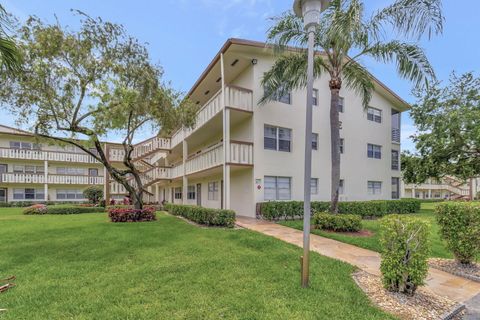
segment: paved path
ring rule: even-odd
[[[380,257],[379,253],[334,240],[311,234],[311,250],[325,256],[340,260],[356,266],[365,271],[376,275],[380,275]],[[457,302],[462,303],[472,298],[480,293],[480,283],[458,277],[430,267],[426,283],[426,287],[441,296],[445,296]],[[303,242],[302,231],[287,227],[271,222],[243,217],[237,217],[237,224],[241,227],[262,233],[301,247]]]

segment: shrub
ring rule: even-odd
[[[90,201],[92,203],[97,204],[103,198],[104,194],[103,189],[97,186],[91,186],[87,188],[83,191],[83,193],[84,197]]]
[[[391,215],[383,218],[381,222],[380,243],[382,247],[380,269],[383,276],[383,283],[386,289],[395,292],[400,292],[413,295],[419,285],[423,284],[428,272],[428,263],[427,261],[429,252],[428,233],[429,228],[427,222],[416,218],[405,216],[395,215]]]
[[[234,227],[235,221],[235,212],[231,210],[215,209],[201,207],[197,206],[187,205],[165,204],[165,209],[173,215],[181,216],[187,219],[203,225],[212,226],[221,226],[230,228]]]
[[[455,202],[451,203],[442,203],[436,206],[436,219],[439,225],[441,237],[446,241],[447,247],[454,255],[457,261],[463,264],[470,264],[480,252],[480,205],[478,204]]]
[[[156,220],[156,212],[155,208],[151,207],[146,207],[142,209],[112,207],[108,209],[108,215],[112,223],[113,222],[141,222],[152,221]]]
[[[313,225],[315,229],[329,230],[343,232],[356,232],[360,231],[361,227],[361,218],[359,215],[345,214],[333,214],[324,212],[320,212],[313,215]]]
[[[23,214],[28,215],[42,215],[47,213],[47,206],[43,204],[36,204],[26,208],[23,210]]]
[[[67,206],[57,206],[58,207],[54,206],[51,207],[47,207],[47,213],[50,214],[66,215],[70,214],[74,214],[93,213],[104,212],[106,208],[100,207],[91,207]]]
[[[359,201],[339,202],[339,213],[346,214],[352,214],[359,215],[363,217],[381,217],[390,214],[399,214],[414,213],[419,211],[421,203],[419,199],[403,199],[399,200],[385,200]],[[271,201],[258,204],[258,212],[264,219],[271,220],[303,218],[303,201]],[[330,202],[326,202],[312,201],[311,206],[312,212],[324,212],[329,210]]]

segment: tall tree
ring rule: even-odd
[[[192,124],[194,108],[191,103],[161,81],[163,71],[160,66],[151,63],[147,48],[133,37],[128,36],[121,25],[103,21],[99,18],[92,18],[78,11],[81,25],[78,31],[72,31],[58,24],[46,24],[36,17],[30,17],[19,32],[20,36],[19,47],[25,59],[24,72],[13,80],[4,78],[0,80],[0,99],[16,116],[18,122],[32,126],[37,137],[66,144],[75,145],[104,165],[112,178],[124,186],[132,198],[136,208],[142,208],[144,188],[142,183],[141,174],[132,157],[136,135],[147,128],[167,131],[175,127]],[[101,139],[111,134],[121,137],[124,151],[123,168],[112,165]],[[87,139],[89,143],[84,143],[77,138]]]
[[[9,73],[13,73],[18,72],[21,68],[21,63],[22,59],[19,51],[14,40],[8,35],[8,31],[12,28],[12,22],[11,18],[6,11],[0,3],[0,70]]]
[[[411,81],[418,87],[428,79],[434,78],[434,72],[423,50],[416,44],[398,39],[419,39],[425,34],[429,36],[442,32],[443,22],[441,7],[441,0],[397,0],[391,5],[377,12],[370,18],[366,18],[362,0],[333,0],[321,17],[321,21],[315,35],[315,48],[322,53],[315,56],[314,67],[314,77],[319,78],[324,75],[329,76],[330,102],[331,164],[331,212],[338,212],[338,194],[340,179],[340,150],[339,93],[343,85],[357,93],[362,99],[364,108],[368,106],[374,87],[373,79],[361,62],[361,58],[368,57],[383,63],[395,63],[400,76]],[[279,54],[272,68],[264,75],[263,82],[265,91],[261,102],[266,102],[285,92],[306,87],[306,48],[308,36],[303,27],[302,20],[289,12],[275,19],[275,25],[269,30],[267,38]],[[398,35],[397,39],[388,40],[386,30],[394,32]]]
[[[448,84],[444,85],[440,82],[436,82],[430,86],[414,92],[418,102],[412,106],[411,114],[418,131],[413,137],[416,149],[416,154],[406,153],[402,154],[402,167],[404,179],[407,183],[421,183],[430,177],[440,178],[449,175],[465,180],[480,175],[480,79],[472,73],[467,73],[460,76],[453,73]]]

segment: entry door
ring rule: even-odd
[[[7,202],[7,189],[3,188],[0,188],[0,202]]]
[[[0,182],[2,182],[2,173],[7,173],[8,169],[8,168],[7,164],[0,164]]]
[[[196,185],[196,198],[197,206],[201,206],[201,185],[200,183]]]

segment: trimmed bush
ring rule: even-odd
[[[421,201],[417,199],[402,199],[398,200],[384,200],[360,201],[338,202],[339,213],[359,215],[364,218],[369,217],[382,217],[388,214],[400,214],[415,213],[420,210]],[[258,212],[265,220],[294,219],[303,217],[303,201],[271,201],[258,204]],[[311,206],[312,212],[325,212],[329,210],[330,206],[330,202],[324,202],[312,201]]]
[[[94,204],[98,204],[103,197],[104,195],[103,188],[101,188],[97,186],[91,186],[87,188],[83,191],[83,193],[84,197]]]
[[[382,248],[380,269],[382,273],[384,287],[388,290],[413,295],[419,285],[423,284],[428,272],[428,263],[429,245],[428,241],[429,227],[425,221],[413,217],[396,215],[390,215],[383,218],[381,222],[380,241]]]
[[[113,222],[143,222],[152,221],[156,220],[156,212],[155,208],[151,207],[146,207],[142,209],[112,207],[108,209],[108,215],[112,223]]]
[[[361,222],[361,218],[359,215],[345,214],[333,214],[325,212],[320,212],[313,215],[313,225],[315,229],[329,230],[339,232],[356,232],[360,231],[362,225]]]
[[[441,237],[446,241],[447,247],[453,254],[458,262],[465,264],[469,264],[474,261],[476,256],[480,253],[480,204],[455,202],[451,203],[442,203],[436,206],[436,219],[439,225]]]
[[[187,205],[166,204],[165,208],[170,214],[183,217],[194,222],[204,225],[211,226],[220,226],[224,227],[233,228],[235,223],[235,212],[231,210],[215,209],[201,207],[197,206]]]
[[[35,204],[35,205],[28,207],[23,210],[23,214],[28,215],[43,215],[47,213],[47,206],[43,204]]]
[[[47,213],[49,214],[66,215],[73,214],[94,213],[105,212],[105,208],[101,207],[66,207],[60,206],[56,207],[54,206],[52,207],[47,207]]]

